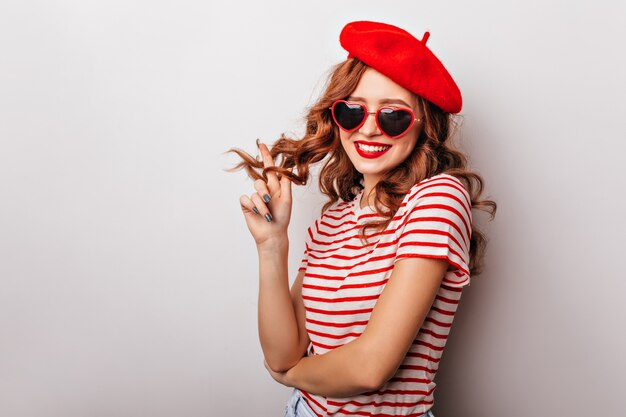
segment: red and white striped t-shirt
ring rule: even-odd
[[[406,195],[390,224],[382,233],[368,230],[370,246],[363,246],[358,236],[359,225],[379,216],[371,207],[360,209],[361,192],[350,202],[340,200],[327,209],[308,229],[305,254],[299,269],[305,271],[302,289],[302,297],[306,312],[306,326],[311,342],[306,356],[322,354],[356,339],[363,333],[379,295],[383,290],[397,260],[408,257],[446,258],[457,270],[447,272],[421,328],[396,374],[378,390],[347,398],[324,397],[301,390],[305,400],[316,415],[321,417],[347,415],[420,416],[433,406],[434,379],[463,287],[470,282],[468,263],[472,220],[470,196],[460,180],[448,174],[438,174],[414,185]]]

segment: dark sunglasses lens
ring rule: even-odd
[[[398,136],[405,132],[411,124],[413,116],[408,111],[385,108],[379,112],[379,123],[382,130],[389,136]]]
[[[334,107],[334,115],[337,122],[343,129],[348,130],[354,129],[356,127],[363,121],[365,114],[363,107],[357,104],[350,104],[343,102],[338,102]]]

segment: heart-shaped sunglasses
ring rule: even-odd
[[[343,130],[347,132],[351,132],[361,127],[364,123],[368,114],[374,114],[376,123],[381,132],[386,136],[393,139],[398,138],[406,133],[419,118],[416,118],[412,110],[406,107],[384,106],[380,108],[375,112],[370,112],[364,104],[342,100],[337,100],[329,108],[336,124]]]

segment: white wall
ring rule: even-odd
[[[337,40],[343,24],[353,20],[378,20],[402,26],[419,37],[430,29],[429,46],[445,63],[464,93],[462,146],[486,181],[486,195],[499,203],[497,219],[489,224],[479,211],[476,220],[490,236],[486,271],[465,291],[437,379],[435,416],[491,417],[625,415],[622,389],[626,386],[625,273],[621,266],[626,232],[625,161],[625,3],[620,1],[575,2],[557,1],[388,2],[372,1],[261,2],[145,1],[27,1],[2,2],[0,19],[0,416],[281,416],[290,389],[274,382],[264,369],[256,326],[258,280],[256,251],[239,209],[238,197],[253,190],[244,174],[223,172],[237,160],[221,153],[232,145],[253,151],[256,137],[271,143],[281,132],[302,133],[304,108],[313,102],[330,67],[347,56]],[[295,275],[305,227],[316,216],[323,201],[314,184],[297,190],[291,231],[291,281]]]

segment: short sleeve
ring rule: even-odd
[[[469,284],[469,249],[472,226],[471,203],[469,194],[461,182],[456,178],[445,174],[431,180],[426,180],[416,185],[407,195],[404,213],[400,225],[396,231],[398,242],[395,261],[405,258],[412,257],[442,258],[447,259],[449,264],[455,269],[447,272],[443,280],[443,284],[453,287],[463,287]]]
[[[312,234],[311,227],[309,226],[306,232],[305,244],[305,248],[301,259],[299,269],[298,267],[298,272],[305,270],[306,270],[308,263],[308,258],[309,258],[308,254],[310,246],[309,246],[312,238]]]
[[[308,263],[308,249],[306,248],[305,247],[304,251],[300,264],[298,271],[301,271],[306,270]]]

